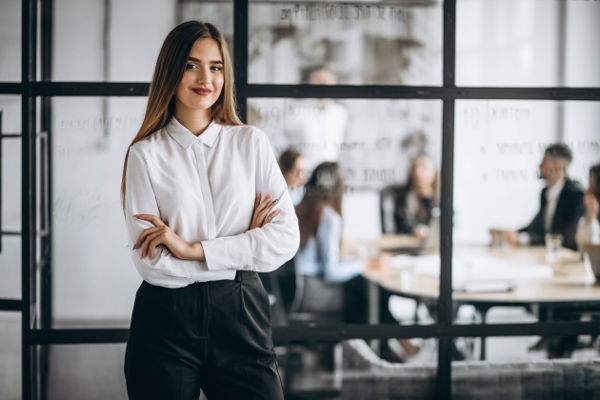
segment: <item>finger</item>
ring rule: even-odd
[[[161,232],[157,232],[147,237],[147,239],[146,239],[142,249],[141,256],[142,258],[146,256],[148,253],[149,248],[152,241],[153,240],[162,235],[162,233]]]
[[[256,208],[260,202],[260,198],[261,194],[259,193],[258,193],[255,198],[254,207],[255,210]]]
[[[157,216],[150,214],[136,214],[135,217],[139,219],[148,221],[152,223],[156,226],[161,226],[165,225]]]
[[[256,211],[260,213],[261,212],[269,205],[271,199],[271,195],[269,194],[262,200],[256,208]]]
[[[157,230],[157,227],[152,227],[154,228],[148,228],[143,231],[138,238],[138,239],[134,245],[133,249],[136,249],[140,247],[142,243],[145,239],[147,235],[151,234]]]
[[[275,210],[273,213],[269,214],[267,218],[265,220],[265,224],[266,224],[270,223],[273,219],[279,212],[279,210]]]
[[[278,198],[267,205],[260,213],[260,219],[264,221],[264,220],[268,214],[278,202],[279,200]]]
[[[163,237],[157,237],[150,242],[150,246],[149,247],[150,251],[149,256],[150,254],[150,258],[154,258],[154,251],[155,247],[156,247],[163,243]]]
[[[259,206],[261,202],[261,193],[258,193],[256,197],[255,196],[254,211],[259,207]]]

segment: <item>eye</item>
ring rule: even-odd
[[[213,71],[222,71],[223,67],[218,65],[214,65],[209,68]]]
[[[189,63],[189,64],[186,65],[186,70],[196,70],[200,68],[197,65]]]

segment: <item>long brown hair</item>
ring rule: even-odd
[[[296,213],[299,221],[300,233],[300,245],[302,249],[310,236],[315,236],[324,206],[331,206],[341,217],[342,213],[341,207],[344,188],[343,178],[340,166],[334,162],[324,162],[317,166],[305,186],[305,195],[301,202],[296,208]]]
[[[177,88],[182,78],[191,48],[198,39],[209,38],[217,41],[223,60],[224,85],[221,94],[211,110],[212,119],[224,125],[243,125],[236,113],[235,90],[232,64],[227,44],[222,34],[213,24],[196,21],[188,21],[177,26],[168,34],[161,48],[156,64],[152,81],[149,88],[148,101],[144,119],[140,128],[127,150],[124,163],[121,187],[121,197],[123,210],[125,210],[126,176],[129,151],[132,145],[166,126],[175,111],[175,96]]]

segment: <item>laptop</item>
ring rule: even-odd
[[[588,244],[583,247],[583,251],[588,254],[589,259],[591,268],[594,275],[596,279],[596,282],[600,284],[600,245],[596,245]]]

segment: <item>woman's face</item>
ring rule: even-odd
[[[426,157],[419,157],[415,159],[413,165],[412,174],[413,182],[418,186],[432,186],[434,183],[436,174],[435,167],[433,162],[430,158]]]
[[[183,108],[189,111],[208,110],[216,103],[222,91],[224,83],[223,60],[218,44],[214,39],[208,38],[201,38],[195,42],[189,54],[184,73],[176,91],[176,108]]]
[[[295,161],[291,170],[285,172],[284,177],[289,187],[293,188],[297,187],[302,186],[306,183],[307,178],[306,169],[306,163],[303,157],[298,157]]]

